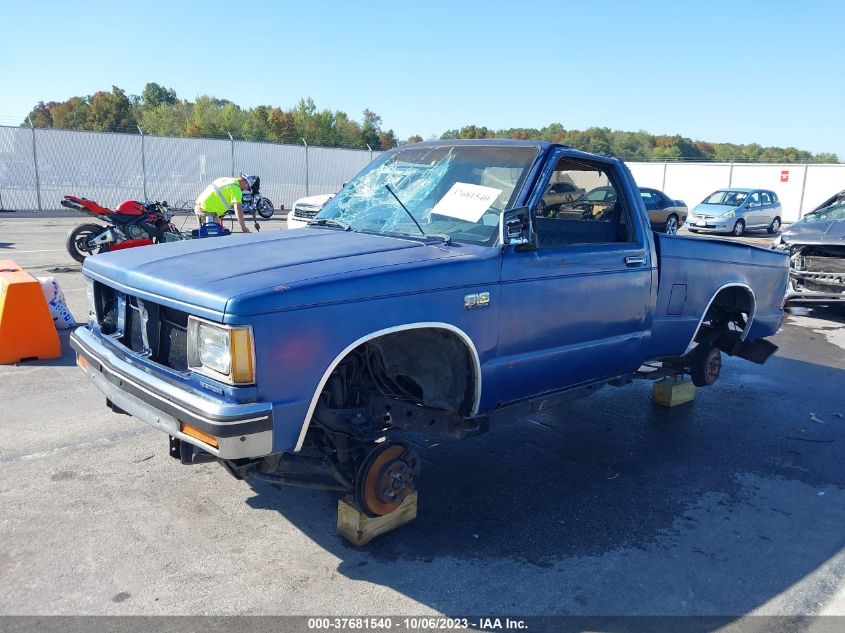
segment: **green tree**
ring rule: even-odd
[[[379,135],[379,149],[384,150],[390,149],[397,146],[398,142],[392,129],[385,132],[381,132]]]
[[[270,139],[278,143],[293,144],[300,144],[300,139],[297,133],[295,118],[293,112],[286,112],[280,108],[275,108],[271,111],[269,119]]]
[[[382,121],[381,117],[368,109],[365,109],[363,113],[362,136],[363,143],[374,149],[379,149],[379,138],[380,128]]]
[[[179,103],[173,106],[162,104],[155,107],[144,107],[139,114],[139,125],[145,134],[161,136],[186,136],[188,121],[188,106],[184,103]]]
[[[95,131],[105,131],[132,130],[137,123],[128,98],[124,91],[116,86],[112,86],[112,92],[99,91],[89,97],[89,108],[87,113],[86,128]]]
[[[209,96],[204,95],[197,98],[190,111],[185,132],[186,136],[193,137],[202,137],[207,136],[218,137],[226,133],[218,127],[217,117],[219,108],[219,100]]]
[[[61,129],[81,130],[86,128],[86,124],[88,119],[88,113],[90,108],[87,101],[80,97],[72,97],[66,101],[50,105],[50,110],[53,121],[53,127]]]
[[[145,85],[140,98],[142,107],[149,108],[155,108],[161,105],[174,106],[177,101],[176,91],[171,88],[166,88],[154,82],[150,82]]]
[[[352,148],[364,148],[361,125],[355,121],[350,119],[346,113],[342,112],[337,112],[335,118],[336,138],[338,146]]]
[[[53,120],[50,108],[54,103],[53,101],[49,106],[42,101],[40,101],[27,116],[27,120],[24,124],[26,125],[31,123],[33,127],[48,128],[53,127]]]
[[[231,101],[208,95],[198,97],[195,102],[178,99],[175,90],[150,81],[138,97],[129,97],[115,85],[110,92],[101,91],[87,97],[75,96],[63,102],[38,102],[22,125],[29,125],[29,119],[36,127],[106,131],[125,129],[133,131],[137,121],[146,134],[174,136],[224,137],[229,133],[239,139],[299,144],[303,137],[312,145],[383,149],[398,145],[393,130],[382,130],[382,117],[367,108],[360,122],[353,120],[344,112],[318,108],[311,97],[301,99],[290,111],[264,104],[246,110]],[[513,127],[498,130],[475,124],[446,130],[440,135],[441,139],[507,138],[553,142],[600,154],[616,156],[629,160],[680,160],[747,161],[783,163],[838,162],[838,155],[830,153],[813,153],[792,147],[764,147],[754,143],[745,145],[694,140],[678,135],[653,135],[641,130],[633,132],[594,127],[583,130],[568,130],[558,121],[539,128]],[[412,135],[405,143],[421,142],[421,135]]]

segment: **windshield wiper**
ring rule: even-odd
[[[418,222],[404,204],[398,196],[390,186],[389,184],[385,184],[385,187],[396,200],[403,209],[412,220],[422,235],[425,236],[426,234]]]
[[[339,228],[345,231],[351,231],[351,226],[343,221],[337,220],[333,218],[319,218],[309,221],[308,224],[310,226],[314,225],[317,226],[331,226]]]

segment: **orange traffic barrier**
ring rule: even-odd
[[[33,358],[42,359],[57,358],[61,356],[60,341],[47,304],[38,281],[10,260],[0,260],[0,364],[10,364]]]

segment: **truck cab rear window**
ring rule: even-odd
[[[554,248],[578,244],[625,243],[635,241],[627,207],[624,203],[624,196],[618,195],[615,177],[598,166],[563,159],[556,165],[542,198],[535,208],[535,225],[539,248]]]

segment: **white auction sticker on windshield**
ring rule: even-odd
[[[503,191],[499,189],[460,182],[456,182],[450,189],[437,203],[430,213],[452,217],[470,222],[478,222],[484,214],[492,205]]]

